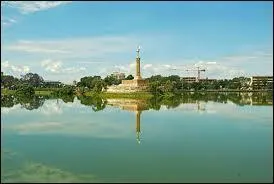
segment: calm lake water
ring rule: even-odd
[[[270,99],[247,95],[237,94],[231,97],[217,95],[205,96],[185,96],[178,99],[153,99],[148,102],[140,100],[107,99],[107,100],[87,98],[53,99],[40,97],[30,100],[17,100],[12,97],[2,96],[1,101],[1,182],[273,182],[273,117],[272,94]]]

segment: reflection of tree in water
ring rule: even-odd
[[[63,95],[58,98],[60,98],[66,103],[75,101],[74,100],[74,95]]]
[[[104,109],[106,107],[107,101],[97,96],[92,96],[94,97],[88,96],[77,96],[78,100],[80,100],[80,103],[84,105],[91,106],[93,111],[100,111]]]
[[[272,93],[245,93],[222,92],[216,93],[212,92],[202,93],[189,92],[187,93],[183,93],[180,95],[172,95],[168,96],[160,95],[155,95],[151,98],[149,100],[142,102],[147,104],[148,109],[160,110],[161,106],[164,105],[169,109],[170,108],[175,108],[182,104],[186,103],[187,104],[197,104],[198,111],[199,110],[204,110],[206,109],[202,108],[200,102],[207,102],[211,101],[213,102],[224,103],[224,104],[230,101],[238,105],[272,105]]]
[[[37,109],[43,105],[45,101],[45,98],[41,96],[20,96],[16,97],[16,102],[20,103],[22,107],[28,110],[32,110]]]
[[[229,99],[227,100],[231,100],[230,101],[241,106],[245,104],[242,103],[242,97],[240,93],[230,93],[227,98]]]
[[[210,93],[183,93],[181,97],[181,102],[186,103],[196,103],[196,101],[202,101],[206,102],[211,101],[223,103],[227,103],[227,97],[225,93],[212,93],[208,92]]]
[[[34,96],[36,95],[30,96],[22,96],[4,95],[5,96],[1,96],[1,107],[12,107],[17,104],[19,103],[24,108],[28,110],[38,109],[40,107],[44,104],[45,98],[41,96]]]
[[[13,107],[15,104],[14,100],[15,100],[14,96],[12,95],[1,95],[1,107]]]
[[[197,103],[197,101],[202,101],[206,102],[210,101],[222,103],[227,103],[228,100],[238,105],[273,105],[273,94],[270,92],[247,93],[233,92],[221,92],[217,93],[213,92],[202,93],[196,92],[189,92],[187,93],[183,93],[179,95],[157,95],[153,96],[152,98],[146,101],[148,107],[155,110],[159,110],[161,107],[161,105],[165,105],[168,108],[174,108],[178,107],[182,103]],[[1,107],[12,107],[20,102],[23,108],[30,110],[37,109],[44,104],[45,99],[60,98],[66,103],[75,101],[73,95],[62,95],[61,97],[39,96],[34,95],[32,96],[25,96],[1,95]],[[88,106],[92,106],[92,111],[98,111],[103,110],[106,106],[107,102],[103,99],[98,96],[78,96],[77,98],[82,102],[80,103]]]
[[[267,92],[269,93],[253,93],[252,98],[253,103],[256,104],[260,105],[269,104],[273,104],[273,93]]]
[[[268,92],[255,93],[251,93],[231,92],[226,92],[214,93],[209,92],[207,93],[183,93],[182,96],[179,96],[178,99],[181,103],[193,103],[197,100],[199,101],[203,101],[207,102],[210,101],[222,103],[227,103],[227,101],[230,101],[238,105],[270,105],[274,104],[272,102],[273,94]]]
[[[160,96],[153,96],[150,100],[149,98],[148,104],[149,108],[156,110],[160,110],[161,106],[162,97]]]
[[[175,96],[169,96],[162,98],[162,104],[166,106],[169,110],[171,108],[175,108],[177,107],[181,104],[180,100],[177,99],[180,98],[177,94],[177,96],[173,95]]]

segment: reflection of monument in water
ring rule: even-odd
[[[124,93],[135,92],[146,91],[148,87],[148,83],[144,78],[143,80],[141,76],[140,59],[140,48],[139,46],[137,50],[136,63],[136,74],[133,80],[122,80],[122,82],[121,84],[112,86],[108,86],[107,92],[118,93]]]
[[[149,109],[147,104],[146,101],[142,100],[130,99],[107,99],[109,105],[119,107],[123,110],[132,111],[130,112],[135,112],[136,116],[136,138],[138,143],[140,143],[141,125],[141,115],[142,111],[147,110]]]

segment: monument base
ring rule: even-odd
[[[122,85],[135,86],[147,86],[148,84],[148,82],[146,80],[142,79],[134,79],[132,80],[122,80]]]
[[[132,80],[122,80],[122,84],[121,84],[114,86],[109,86],[107,90],[107,92],[120,93],[124,93],[139,92],[143,92],[148,91],[148,81],[143,79],[134,79]]]

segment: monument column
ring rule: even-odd
[[[140,46],[139,46],[136,52],[137,52],[136,63],[136,74],[135,79],[141,79],[140,64],[140,58],[139,54],[140,50]]]

